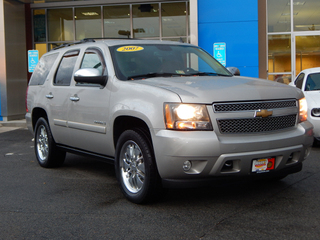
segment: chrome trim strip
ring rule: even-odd
[[[106,132],[106,126],[104,126],[98,125],[100,126],[90,124],[86,124],[75,122],[68,121],[67,125],[68,125],[69,128],[77,129],[87,131],[100,133],[105,134]]]
[[[67,121],[65,120],[58,119],[54,119],[54,121],[53,119],[54,125],[64,127],[69,127],[67,125]]]

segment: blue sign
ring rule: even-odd
[[[224,66],[226,66],[226,43],[214,43],[214,58],[218,61]]]
[[[39,54],[38,50],[28,50],[28,70],[30,73],[33,72],[39,60]]]

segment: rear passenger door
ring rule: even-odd
[[[73,140],[72,146],[79,149],[105,155],[109,152],[108,145],[112,145],[106,142],[106,134],[109,127],[107,117],[108,119],[109,102],[110,92],[107,87],[96,84],[75,83],[75,85],[71,88],[73,89],[71,98],[72,98],[68,116],[68,124]],[[107,75],[106,65],[102,51],[98,48],[87,48],[84,53],[80,64],[80,68],[94,68],[99,70],[101,75]]]
[[[68,125],[67,123],[70,105],[70,97],[72,94],[70,84],[73,77],[74,69],[79,56],[79,50],[72,50],[65,53],[62,58],[54,75],[52,83],[51,88],[47,90],[46,96],[48,104],[48,114],[50,126],[52,130],[53,136],[56,142],[60,144],[68,145],[72,143],[72,138],[69,133]]]

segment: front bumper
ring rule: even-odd
[[[308,119],[312,124],[314,127],[313,131],[314,133],[314,138],[317,138],[315,139],[320,140],[320,117],[308,117]]]
[[[246,134],[218,135],[214,132],[210,131],[196,132],[187,132],[164,130],[158,131],[153,139],[154,150],[157,165],[160,176],[165,182],[199,182],[204,181],[209,178],[227,178],[253,176],[258,174],[252,172],[252,163],[254,159],[258,159],[271,157],[275,158],[275,169],[262,174],[267,175],[277,174],[293,168],[296,173],[295,166],[300,166],[310,151],[310,147],[313,141],[313,126],[308,122],[304,122],[296,127],[285,131],[277,132],[254,134]],[[190,161],[192,166],[190,170],[186,171],[182,168],[185,161]],[[226,163],[230,165],[232,161],[232,167],[226,167]]]
[[[166,188],[191,188],[196,187],[217,185],[218,186],[222,184],[236,182],[240,179],[236,176],[222,176],[220,177],[211,177],[195,179],[162,179],[162,186]],[[252,180],[269,179],[273,180],[278,178],[279,179],[286,176],[290,174],[296,173],[302,170],[303,163],[297,163],[280,170],[267,173],[267,174],[261,173],[263,174],[255,174],[241,177],[241,179],[246,180]]]

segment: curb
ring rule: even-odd
[[[0,127],[14,127],[23,128],[27,128],[26,120],[13,120],[15,121],[10,121],[0,122]]]

